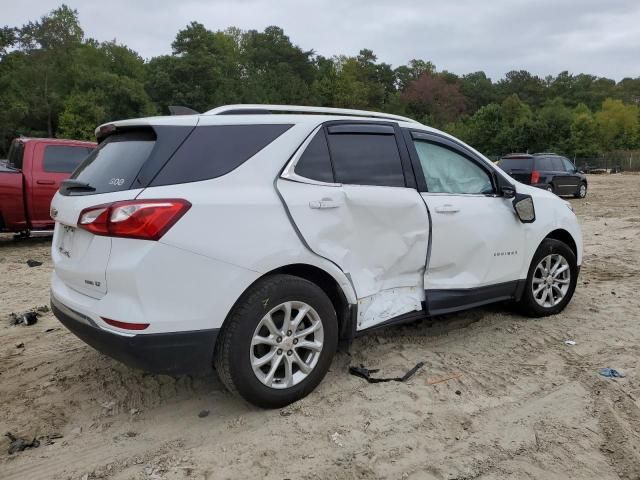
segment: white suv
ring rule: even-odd
[[[338,343],[375,328],[506,300],[515,301],[527,315],[540,316],[559,313],[573,297],[582,257],[582,239],[579,224],[568,203],[549,192],[517,183],[475,150],[446,134],[399,116],[353,110],[267,105],[224,106],[202,114],[117,121],[96,129],[100,144],[56,194],[50,211],[56,223],[52,252],[55,268],[51,282],[51,307],[62,323],[91,346],[134,367],[172,374],[204,372],[215,366],[226,387],[264,408],[284,406],[310,393],[326,374]]]

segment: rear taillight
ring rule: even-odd
[[[121,329],[132,330],[143,330],[147,328],[150,324],[146,323],[135,323],[123,322],[102,317],[101,317],[103,321],[110,325]]]
[[[540,176],[540,172],[535,170],[533,170],[531,174],[531,184],[535,184],[539,183]]]
[[[164,199],[160,200],[141,200],[123,201],[91,207],[83,210],[78,218],[78,227],[86,230],[97,235],[130,238],[150,240],[158,240],[182,217],[191,206],[188,201],[181,199]]]

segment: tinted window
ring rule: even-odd
[[[530,171],[532,164],[532,158],[504,158],[499,161],[498,166],[503,170],[507,172],[515,170],[523,170]]]
[[[228,173],[242,164],[272,142],[290,128],[291,125],[276,124],[274,125],[221,125],[196,127],[192,133],[164,167],[153,181],[152,186],[191,182],[205,180],[219,177]]]
[[[24,150],[24,143],[17,140],[14,140],[11,144],[8,154],[8,165],[16,169],[22,169]]]
[[[44,170],[48,172],[63,173],[72,173],[78,166],[91,152],[93,148],[55,145],[50,145],[45,148],[43,163]]]
[[[565,158],[563,158],[561,159],[564,165],[566,171],[570,172],[574,172],[576,169],[576,168],[572,162]]]
[[[149,129],[117,133],[110,136],[102,143],[84,160],[73,174],[72,178],[86,182],[96,190],[90,193],[102,193],[125,190],[131,187],[139,171],[149,157],[156,143],[155,133]]]
[[[405,187],[405,182],[399,152],[394,135],[366,134],[330,134],[328,139],[335,175],[336,182],[347,184]]]
[[[536,165],[536,169],[542,171],[553,171],[554,169],[552,162],[550,157],[540,157],[535,160]]]
[[[490,176],[486,171],[472,161],[453,150],[432,143],[421,141],[414,141],[415,145],[425,178],[429,192],[436,193],[477,194],[490,194],[494,191]]]
[[[295,173],[303,177],[319,181],[331,183],[334,182],[334,178],[325,134],[322,128],[314,137],[298,161],[295,168]]]
[[[564,171],[564,168],[561,157],[549,157],[551,161],[553,171]]]

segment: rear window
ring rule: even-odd
[[[259,125],[222,125],[197,127],[184,143],[176,152],[152,182],[150,186],[168,185],[206,180],[223,176],[241,165],[260,151],[293,126],[289,124],[261,124]]]
[[[518,170],[531,171],[533,159],[524,157],[526,158],[502,158],[499,162],[498,166],[503,170],[507,172],[512,171]]]
[[[156,138],[153,130],[147,129],[113,134],[97,147],[79,166],[71,178],[85,182],[95,189],[92,193],[105,193],[130,189],[138,173],[150,155],[156,143]]]
[[[93,149],[89,147],[54,145],[50,145],[45,148],[43,163],[44,171],[54,173],[72,173],[86,157],[90,154]]]
[[[23,165],[24,143],[15,139],[11,144],[8,154],[7,164],[11,167],[21,170]]]

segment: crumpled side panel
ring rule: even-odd
[[[423,290],[423,280],[428,246],[429,220],[425,205],[416,190],[405,188],[348,185],[340,186],[323,186],[280,180],[277,187],[283,197],[298,229],[306,242],[315,253],[331,260],[350,276],[359,299],[363,299],[391,289],[378,306],[372,298],[366,308],[370,310],[366,323],[372,325],[390,318],[386,312],[403,312],[415,310],[416,300],[415,293],[405,298],[393,298],[406,296],[408,291],[400,287],[415,287],[418,292]],[[332,208],[320,209],[310,207],[310,202],[331,202]]]
[[[400,315],[411,312],[422,310],[422,303],[425,299],[425,293],[423,287],[402,287],[398,288],[388,289],[358,301],[358,311],[357,330],[365,329]]]
[[[429,228],[426,207],[415,190],[402,188],[358,186],[343,186],[345,206],[344,213],[346,223],[341,230],[345,238],[343,244],[348,246],[350,250],[335,253],[338,263],[351,274],[359,298],[367,297],[386,289],[401,287],[421,286],[426,262]],[[333,242],[327,237],[327,248]]]

